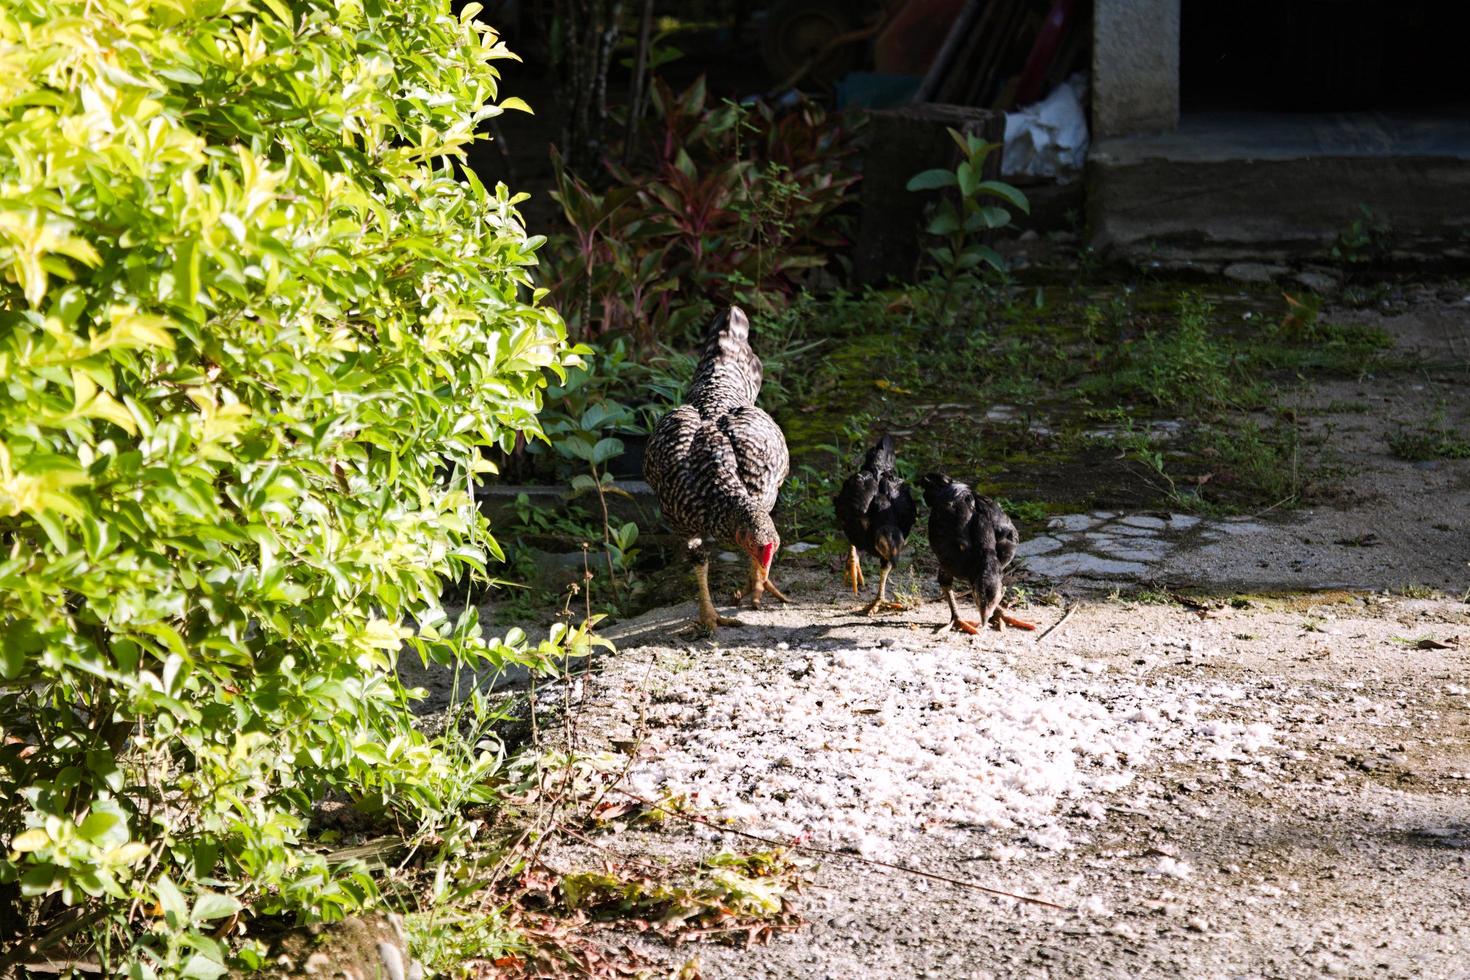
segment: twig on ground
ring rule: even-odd
[[[1077,607],[1077,603],[1073,602],[1064,611],[1062,615],[1058,620],[1037,636],[1035,641],[1038,645],[1050,634],[1061,627],[1071,616]]]
[[[644,806],[656,809],[668,815],[705,826],[717,831],[757,841],[775,847],[820,854],[870,866],[889,869],[916,876],[940,881],[987,894],[1064,911],[1072,911],[1071,907],[1058,904],[1043,899],[993,888],[979,883],[893,863],[809,844],[779,840],[745,831],[723,826],[704,818],[668,808],[621,789],[615,790]]]

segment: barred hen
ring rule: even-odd
[[[928,473],[918,480],[929,510],[929,540],[940,566],[938,579],[951,613],[950,628],[973,634],[994,618],[997,630],[1006,624],[1025,629],[1035,629],[1034,624],[1012,617],[1001,608],[1003,589],[1001,572],[1013,559],[1020,538],[1014,524],[992,499],[975,493],[971,487],[938,473]],[[952,589],[956,579],[970,584],[982,617],[979,623],[962,620],[956,606]]]
[[[833,502],[837,518],[850,545],[848,564],[848,579],[855,593],[864,584],[859,557],[860,552],[877,557],[880,562],[880,579],[877,596],[861,612],[870,616],[879,608],[903,608],[886,600],[886,584],[893,565],[903,548],[917,516],[916,506],[908,487],[895,470],[896,456],[893,437],[885,434],[866,454],[859,470],[847,478]]]
[[[762,383],[762,363],[749,345],[749,321],[742,310],[732,305],[711,324],[702,356],[682,406],[665,415],[655,427],[645,453],[644,476],[657,495],[666,523],[687,538],[688,555],[694,566],[699,592],[699,624],[712,631],[718,626],[742,625],[738,620],[718,616],[711,599],[708,582],[709,544],[730,539],[751,558],[747,588],[735,600],[748,596],[755,608],[767,591],[783,602],[788,601],[768,578],[780,540],[770,514],[789,469],[789,456],[783,433],[771,417],[754,404]]]

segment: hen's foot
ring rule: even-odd
[[[714,608],[710,607],[709,609],[701,611],[693,626],[708,633],[714,633],[718,627],[742,627],[746,625],[743,621],[730,617],[720,616]]]
[[[905,604],[897,601],[877,598],[859,610],[862,615],[873,616],[879,611],[904,611],[909,607]]]
[[[738,608],[744,600],[749,599],[751,608],[759,610],[762,593],[766,590],[763,584],[753,573],[744,588],[738,589],[733,593],[732,602]]]
[[[763,593],[769,593],[784,604],[790,602],[775,585],[766,572],[757,565],[753,565],[745,588],[736,592],[733,598],[737,607],[744,599],[749,598],[752,608],[759,609]]]
[[[782,603],[789,603],[789,599],[782,594],[769,579],[749,585],[745,590],[737,591],[734,595],[734,603],[738,606],[748,598],[751,609],[759,609],[763,595],[769,593]]]

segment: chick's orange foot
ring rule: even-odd
[[[977,622],[965,620],[958,618],[952,618],[949,622],[940,626],[935,628],[934,632],[938,633],[947,630],[962,632],[972,635],[979,635],[981,624]]]
[[[1000,630],[1006,625],[1023,630],[1033,631],[1037,629],[1036,624],[1016,617],[1002,610],[998,609],[992,622],[995,629]]]
[[[880,611],[904,611],[908,608],[906,604],[897,601],[875,598],[874,600],[858,610],[862,615],[871,616],[875,615]]]

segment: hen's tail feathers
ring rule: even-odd
[[[725,339],[740,342],[748,342],[749,334],[749,319],[740,307],[732,305],[719,313],[711,323],[706,336],[706,347],[721,346]]]

